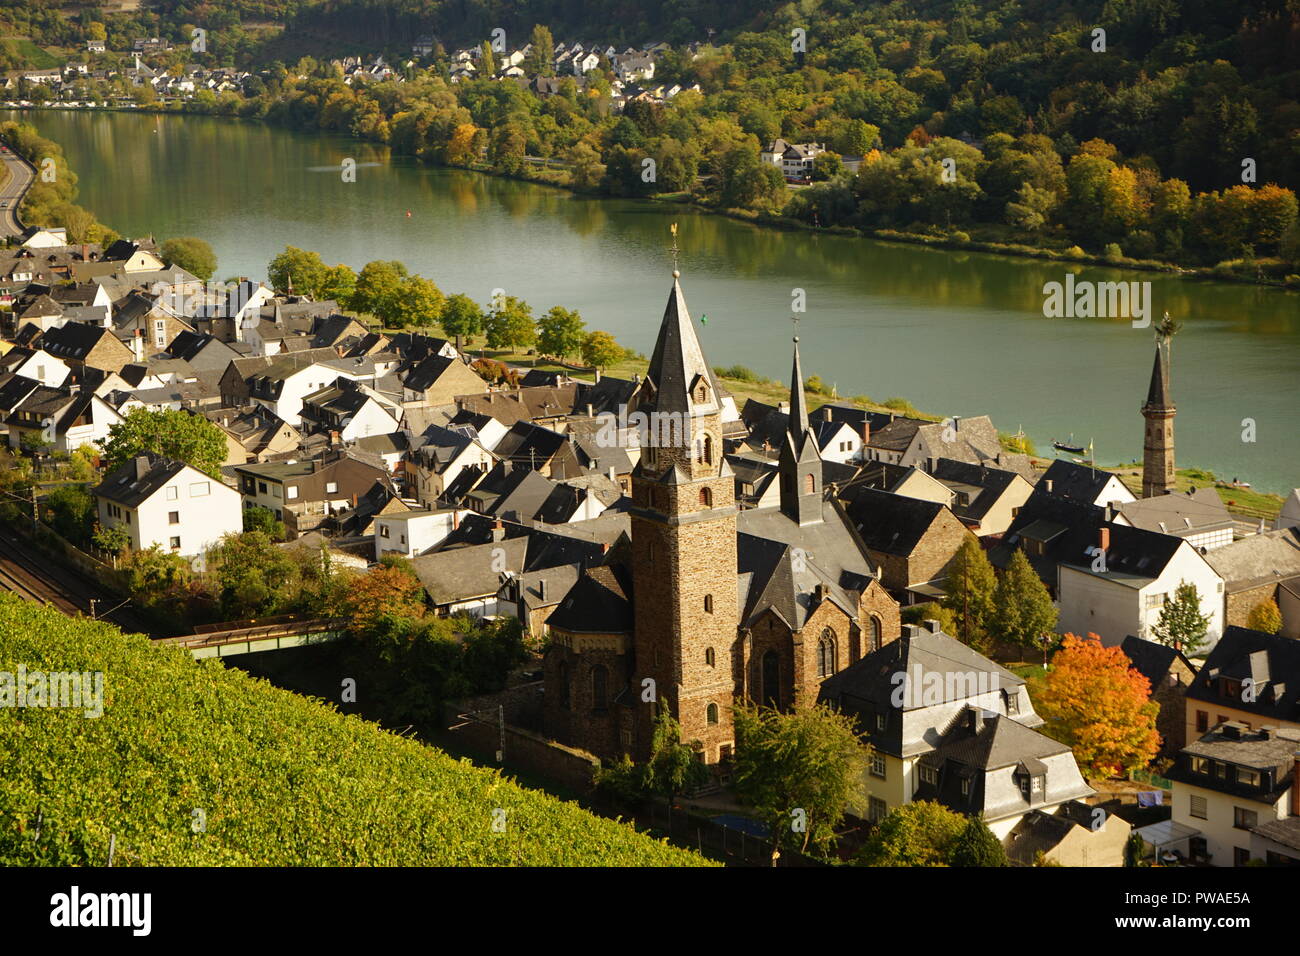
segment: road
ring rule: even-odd
[[[99,618],[116,625],[129,632],[150,633],[130,607],[120,607],[122,598],[102,588],[79,572],[60,564],[26,540],[15,537],[8,529],[0,527],[0,589],[12,591],[26,600],[50,605],[68,616],[82,615],[90,616],[92,605]]]
[[[5,146],[0,154],[9,173],[9,178],[0,189],[0,203],[6,204],[4,208],[0,208],[0,238],[21,235],[23,231],[17,219],[17,210],[23,196],[35,178],[35,169]]]

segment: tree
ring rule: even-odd
[[[966,830],[966,819],[961,814],[933,801],[918,801],[895,808],[882,820],[863,846],[857,861],[866,866],[891,867],[939,867],[948,866],[957,842]]]
[[[551,31],[546,25],[534,25],[531,36],[531,49],[525,58],[524,68],[527,75],[534,76],[554,76],[554,57],[555,45]]]
[[[217,258],[210,245],[204,240],[193,237],[180,237],[164,240],[159,249],[160,256],[170,265],[179,266],[205,282],[216,272]]]
[[[823,853],[827,852],[846,810],[862,809],[865,799],[862,784],[868,752],[858,740],[854,718],[822,704],[785,714],[771,707],[740,706],[735,709],[736,751],[735,789],[767,825],[771,837],[774,865],[782,847],[797,846],[804,852],[811,845]]]
[[[606,171],[606,167],[601,161],[600,153],[587,142],[580,141],[572,146],[564,155],[564,160],[569,165],[572,187],[582,191],[594,190],[599,186]]]
[[[258,506],[243,508],[243,531],[259,531],[276,541],[283,541],[286,537],[286,529],[284,523],[276,518],[274,512],[267,508]]]
[[[92,535],[92,541],[96,548],[111,553],[116,567],[116,559],[130,546],[130,536],[125,527],[118,525],[106,527],[96,523]]]
[[[1146,844],[1140,834],[1135,829],[1130,835],[1124,846],[1124,867],[1139,867],[1143,865],[1142,860],[1146,852]]]
[[[375,260],[366,264],[358,275],[353,293],[347,305],[352,310],[371,314],[385,324],[401,314],[400,298],[405,280],[409,274],[404,264],[398,261]]]
[[[292,605],[297,589],[298,566],[286,551],[278,547],[268,534],[260,531],[250,531],[237,534],[226,534],[211,552],[223,611],[229,618],[248,618],[277,613]]]
[[[950,865],[956,867],[1005,867],[1009,865],[1003,845],[984,822],[982,816],[969,817],[965,827],[954,842],[950,852],[949,861]]]
[[[399,328],[413,327],[418,328],[429,328],[437,323],[446,300],[442,293],[432,281],[420,275],[410,275],[401,282],[396,299],[391,303],[392,313],[386,320],[393,326]]]
[[[1155,726],[1159,705],[1149,699],[1151,689],[1148,680],[1131,666],[1128,658],[1119,647],[1103,647],[1095,633],[1084,639],[1067,633],[1043,681],[1037,709],[1047,722],[1049,735],[1071,747],[1081,766],[1094,775],[1108,776],[1144,766],[1157,754],[1160,738]]]
[[[977,538],[972,535],[966,537],[949,566],[947,581],[948,593],[943,603],[955,615],[957,631],[954,635],[973,648],[982,652],[989,648],[989,630],[994,620],[996,608],[995,597],[998,584],[994,570]]]
[[[90,534],[95,512],[95,501],[83,485],[67,484],[57,488],[46,496],[44,503],[49,515],[49,523],[58,534],[77,545],[83,543]]]
[[[423,590],[418,578],[403,567],[379,565],[351,583],[346,599],[345,614],[349,619],[351,632],[355,635],[365,635],[376,631],[385,618],[417,619],[423,617],[425,609],[421,599]]]
[[[327,268],[323,279],[311,294],[317,301],[332,300],[341,304],[348,302],[354,293],[357,278],[352,269],[345,264],[339,264],[331,268]]]
[[[652,739],[650,756],[643,769],[643,787],[647,792],[663,795],[669,804],[675,795],[702,785],[707,780],[708,772],[693,748],[682,743],[680,724],[672,715],[668,707],[661,704],[658,710]]]
[[[625,351],[609,333],[602,331],[593,331],[584,338],[580,349],[582,359],[587,365],[603,370],[623,359]]]
[[[152,453],[181,461],[215,479],[220,479],[220,467],[225,461],[227,453],[226,435],[216,425],[201,416],[180,410],[135,408],[121,422],[110,425],[108,438],[104,445],[102,459],[106,471],[111,471],[137,456]]]
[[[1208,615],[1201,613],[1199,592],[1194,584],[1183,581],[1175,590],[1173,598],[1162,607],[1159,617],[1153,628],[1153,633],[1157,641],[1181,651],[1184,655],[1193,656],[1204,643],[1210,619]]]
[[[538,336],[537,340],[539,350],[544,354],[564,358],[580,351],[585,338],[585,329],[583,320],[578,312],[555,305],[537,321]]]
[[[1042,646],[1040,642],[1048,635],[1054,632],[1060,613],[1052,602],[1050,595],[1022,550],[1017,549],[1013,554],[1009,565],[998,581],[994,597],[995,609],[993,621],[997,637],[1028,648]]]
[[[329,270],[317,253],[288,245],[285,251],[274,257],[268,265],[267,270],[268,278],[274,290],[287,293],[291,288],[297,293],[310,295],[314,298],[326,280]]]
[[[1283,621],[1279,607],[1274,599],[1269,598],[1253,607],[1249,614],[1246,627],[1268,634],[1276,634],[1282,629]]]
[[[181,555],[163,551],[157,544],[149,548],[134,552],[128,564],[129,578],[128,587],[138,603],[148,606],[171,603],[190,576],[190,565]]]
[[[456,347],[460,351],[462,337],[470,337],[479,334],[483,328],[484,316],[482,308],[467,295],[457,293],[447,298],[439,319],[440,325],[445,333],[455,337]]]
[[[494,306],[484,322],[488,348],[517,351],[533,344],[536,339],[536,329],[532,315],[532,309],[525,301],[514,296],[503,296]]]

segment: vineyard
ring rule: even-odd
[[[113,852],[113,865],[186,865],[439,866],[484,865],[655,866],[706,865],[705,859],[551,797],[340,712],[324,701],[302,698],[212,661],[197,662],[184,650],[152,646],[146,638],[0,594],[0,753],[0,865],[104,865]],[[103,672],[103,716],[94,719],[78,708],[19,706],[13,682],[21,664],[27,672]]]

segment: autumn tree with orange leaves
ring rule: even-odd
[[[424,615],[424,607],[420,599],[421,584],[406,568],[390,565],[380,565],[355,579],[349,588],[346,600],[346,610],[352,632],[359,635],[370,633],[385,618],[418,618]]]
[[[1084,639],[1066,633],[1043,683],[1038,709],[1047,722],[1047,732],[1070,747],[1081,767],[1092,776],[1111,776],[1146,765],[1157,753],[1160,738],[1156,728],[1158,704],[1150,700],[1150,682],[1130,666],[1129,660],[1119,647],[1103,647],[1098,636],[1091,633]]]

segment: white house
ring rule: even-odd
[[[1210,619],[1202,651],[1212,648],[1224,630],[1224,581],[1190,542],[1173,536],[1114,524],[1103,524],[1095,542],[1074,548],[1078,553],[1065,554],[1060,560],[1057,592],[1060,611],[1058,631],[1082,635],[1095,632],[1106,646],[1118,646],[1128,634],[1152,640],[1161,610],[1182,583],[1191,583],[1197,588],[1201,612]]]
[[[402,410],[400,406],[386,399],[369,387],[359,382],[341,377],[332,384],[304,397],[300,414],[301,424],[326,432],[337,432],[341,440],[350,442],[362,438],[393,433],[398,430]]]
[[[435,510],[420,510],[375,516],[374,523],[375,561],[381,560],[385,554],[397,554],[409,558],[425,553],[445,540],[469,511],[465,509],[439,509]]]
[[[6,420],[9,444],[15,448],[20,447],[23,436],[29,434],[47,443],[54,451],[69,452],[88,444],[102,445],[107,438],[112,425],[120,422],[123,418],[111,405],[93,392],[40,386],[27,395]]]
[[[189,557],[203,555],[225,535],[243,531],[242,505],[238,491],[184,463],[151,453],[130,460],[109,474],[93,492],[98,520],[102,527],[122,527],[128,532],[131,549],[142,550],[156,545],[165,551]]]
[[[69,366],[58,358],[38,348],[14,367],[7,368],[10,372],[38,381],[43,385],[51,387],[61,386],[66,380],[70,372]]]

